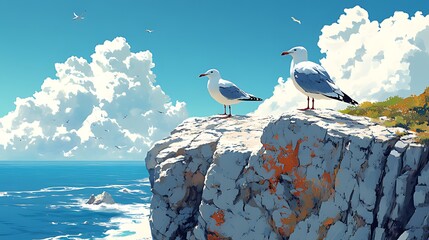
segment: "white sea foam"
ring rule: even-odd
[[[140,239],[145,240],[152,239],[151,234],[149,222],[149,211],[150,204],[134,204],[132,205],[125,205],[128,207],[122,207],[123,210],[127,211],[126,217],[115,217],[111,219],[109,223],[115,227],[112,229],[110,229],[103,233],[107,235],[104,239],[120,239],[131,240]]]
[[[13,205],[21,207],[25,207],[34,206],[34,204],[13,204]]]
[[[61,222],[61,224],[71,226],[76,226],[77,224],[78,223],[68,222]]]
[[[151,235],[149,221],[150,204],[117,204],[119,203],[111,204],[104,204],[96,205],[86,204],[86,199],[75,199],[78,205],[83,209],[94,211],[109,212],[117,212],[122,213],[122,216],[112,218],[108,223],[104,222],[92,223],[96,225],[108,228],[110,229],[103,233],[108,235],[102,239],[128,239],[132,240],[139,239],[151,239]]]
[[[119,190],[119,192],[126,193],[133,193],[144,194],[145,192],[141,190],[134,190],[127,188],[123,188]]]
[[[138,183],[128,184],[117,184],[98,186],[72,187],[74,186],[56,186],[44,188],[38,190],[18,191],[0,192],[0,197],[7,196],[9,196],[19,194],[32,194],[43,193],[58,192],[62,192],[77,191],[87,189],[122,189],[130,187],[135,187],[148,186],[148,179],[141,179],[143,180],[139,180],[135,181]],[[137,190],[131,190],[134,191],[139,191]],[[144,193],[143,190],[142,193]]]
[[[74,234],[76,235],[71,234],[55,236],[56,237],[51,237],[40,239],[38,240],[56,240],[71,239],[78,240],[83,239],[78,237],[82,236],[82,233],[78,233],[80,234]]]
[[[5,197],[9,196],[8,192],[0,192],[0,197]]]
[[[42,195],[36,195],[34,196],[23,197],[23,199],[30,199],[43,198],[47,196]]]

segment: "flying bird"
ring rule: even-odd
[[[233,83],[229,81],[222,79],[218,70],[214,69],[211,69],[206,72],[198,76],[200,77],[207,76],[209,80],[208,79],[207,87],[210,94],[212,98],[224,106],[224,113],[221,115],[227,115],[227,117],[232,117],[231,110],[231,105],[236,104],[243,101],[262,101],[262,99],[245,92],[239,88]],[[227,104],[229,107],[229,115],[226,114],[226,108]]]
[[[282,53],[281,55],[291,55],[293,59],[290,68],[290,75],[294,85],[302,93],[307,96],[307,107],[299,110],[306,110],[310,109],[309,105],[310,97],[312,98],[312,109],[314,109],[314,99],[333,99],[345,102],[356,106],[358,103],[338,88],[325,69],[320,65],[307,60],[307,51],[304,47],[298,46]]]
[[[78,15],[74,12],[73,11],[74,18],[73,16],[73,20],[81,20],[85,19],[84,16],[80,15]]]
[[[301,21],[292,16],[291,19],[295,22],[299,24],[301,24]]]
[[[154,31],[155,30],[148,29],[144,30],[148,33],[153,33]]]
[[[126,146],[121,146],[115,145],[115,148],[119,149],[119,150],[127,146],[125,145]]]

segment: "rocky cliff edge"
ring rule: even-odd
[[[151,226],[153,239],[298,239],[429,239],[429,178],[428,147],[413,142],[413,135],[402,135],[403,130],[382,127],[365,118],[354,117],[329,110],[314,111],[286,113],[278,118],[265,118],[236,116],[226,119],[218,117],[188,119],[176,128],[169,137],[159,142],[147,153],[146,164],[149,171],[153,195],[151,202]]]

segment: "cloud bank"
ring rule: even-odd
[[[357,6],[350,9],[345,9],[345,14],[341,15],[336,23],[324,26],[318,42],[321,52],[326,54],[326,57],[320,60],[321,65],[325,68],[340,88],[358,102],[383,100],[392,95],[407,96],[413,94],[420,94],[429,84],[429,78],[425,71],[429,65],[429,15],[423,16],[421,12],[417,12],[411,17],[406,13],[399,11],[395,12],[392,16],[380,22],[370,20],[368,12],[362,8]],[[286,81],[280,78],[279,83],[275,88],[272,96],[260,105],[254,113],[258,115],[267,114],[278,114],[288,110],[306,106],[306,97],[297,91],[290,80]],[[346,104],[330,101],[320,100],[316,102],[316,107],[345,108]]]
[[[170,99],[155,82],[155,74],[151,71],[155,65],[152,60],[152,54],[148,51],[134,53],[130,51],[130,47],[124,38],[119,37],[111,41],[107,41],[95,47],[95,53],[91,55],[92,62],[73,56],[64,63],[55,64],[57,79],[46,78],[40,90],[31,97],[15,100],[16,109],[0,119],[0,159],[7,160],[14,160],[18,159],[31,160],[39,159],[48,160],[74,159],[81,160],[113,160],[124,159],[129,160],[144,159],[146,152],[154,142],[168,135],[171,130],[187,117],[186,106],[184,102],[172,103]]]

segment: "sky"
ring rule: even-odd
[[[309,53],[309,59],[323,65],[342,89],[358,100],[379,100],[395,94],[417,94],[424,84],[423,70],[429,61],[429,8],[425,1],[312,1],[306,0],[291,2],[277,0],[269,1],[192,0],[180,1],[167,0],[151,1],[76,0],[72,1],[47,0],[43,1],[19,0],[0,2],[0,37],[0,76],[2,100],[0,104],[0,155],[5,159],[141,159],[154,142],[164,137],[179,123],[188,117],[213,115],[223,111],[223,107],[212,99],[207,92],[207,78],[198,78],[199,74],[216,67],[224,79],[232,81],[244,90],[258,97],[265,98],[265,102],[247,102],[232,106],[233,114],[252,114],[266,115],[283,112],[305,102],[305,97],[299,95],[288,80],[291,57],[280,56],[281,52],[298,45],[305,46]],[[329,101],[316,106],[337,108],[346,106]],[[79,21],[72,20],[74,12],[85,17]],[[300,20],[302,24],[291,21],[292,16]]]
[[[335,22],[345,9],[358,5],[367,10],[371,19],[382,20],[399,10],[413,15],[417,10],[427,15],[429,8],[425,1],[312,1],[306,0],[290,2],[277,0],[271,1],[235,1],[221,0],[216,2],[204,0],[168,1],[169,0],[156,1],[144,0],[140,1],[86,0],[65,1],[51,0],[40,1],[22,0],[0,1],[0,34],[2,38],[0,46],[0,80],[2,84],[0,91],[2,98],[0,106],[0,117],[15,108],[14,103],[16,97],[27,97],[39,90],[44,78],[55,77],[54,63],[64,62],[69,56],[76,56],[88,59],[93,52],[96,45],[119,36],[126,38],[133,51],[149,50],[153,53],[156,66],[153,71],[157,76],[157,82],[172,99],[186,102],[188,111],[191,116],[207,116],[224,110],[207,95],[206,78],[198,78],[199,74],[211,68],[219,69],[223,78],[233,81],[244,90],[264,99],[270,97],[279,76],[288,77],[290,59],[280,57],[281,52],[297,45],[305,46],[309,52],[309,58],[316,62],[323,57],[317,44],[323,26]],[[245,114],[256,109],[259,103],[245,103],[233,107],[233,111],[238,114]],[[84,21],[72,21],[73,12],[84,15]],[[290,19],[291,15],[301,20],[301,26]],[[146,33],[144,29],[154,29],[152,34]]]

